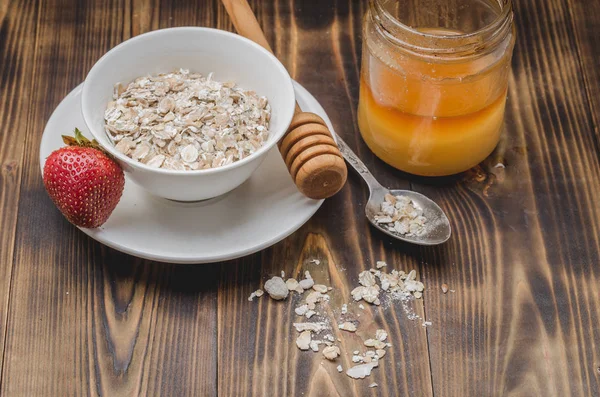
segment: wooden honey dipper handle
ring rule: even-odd
[[[347,169],[342,155],[329,129],[323,119],[314,113],[302,112],[297,102],[295,113],[287,132],[278,144],[279,150],[296,185],[301,192],[308,197],[315,199],[324,199],[332,196],[342,188],[347,178]],[[255,42],[273,53],[253,12],[246,0],[222,0],[235,28],[239,34]]]

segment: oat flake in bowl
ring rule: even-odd
[[[125,88],[120,84],[115,85],[113,97],[105,112],[105,131],[117,150],[131,158],[152,167],[175,170],[198,170],[220,167],[245,158],[260,148],[268,140],[271,109],[266,97],[260,97],[253,91],[245,90],[230,82],[222,83],[212,80],[212,74],[205,76],[181,69],[175,72],[137,78]]]

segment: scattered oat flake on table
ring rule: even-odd
[[[320,265],[320,260],[316,259],[312,259],[310,262],[310,263],[314,263],[316,265]]]
[[[415,280],[411,280],[407,279],[404,283],[404,289],[409,292],[421,292],[424,290],[424,286],[422,282]]]
[[[362,300],[363,296],[363,295],[365,292],[365,288],[364,286],[360,286],[355,288],[351,291],[351,294],[353,298],[355,301],[359,301]]]
[[[378,387],[378,384],[374,382],[372,383],[367,387],[372,388]]]
[[[378,366],[378,361],[372,361],[374,362],[364,364],[360,364],[353,367],[347,370],[346,373],[349,377],[356,379],[363,379],[371,374],[372,369]]]
[[[377,269],[380,269],[387,266],[387,263],[384,261],[377,261],[376,264]]]
[[[285,283],[281,277],[275,276],[265,282],[264,288],[271,298],[277,300],[282,300],[287,298],[289,291]]]
[[[323,355],[329,360],[335,360],[341,353],[340,348],[337,346],[328,346],[323,349]]]
[[[445,294],[447,293],[449,289],[448,285],[444,283],[444,284],[441,285],[442,292]]]
[[[300,316],[304,316],[307,312],[309,309],[308,310],[308,305],[304,304],[295,308],[295,313]]]
[[[360,272],[358,277],[359,281],[359,283],[365,287],[372,287],[376,285],[376,279],[374,275],[369,271],[363,271],[361,272]]]
[[[305,280],[299,282],[291,278],[284,282],[281,277],[274,277],[265,283],[265,288],[270,295],[284,291],[288,294],[290,290],[300,290],[307,293],[304,297],[304,302],[298,306],[294,310],[297,315],[309,318],[317,314],[324,317],[318,322],[293,323],[294,327],[300,334],[296,340],[297,347],[302,350],[311,350],[318,353],[321,344],[327,345],[321,350],[326,360],[334,360],[342,354],[340,346],[332,344],[337,340],[331,333],[331,320],[328,316],[327,310],[322,313],[316,313],[316,304],[323,302],[328,302],[330,297],[327,293],[331,288],[321,284],[315,284],[309,272],[305,271]],[[400,300],[402,306],[410,320],[420,319],[424,328],[432,323],[425,321],[408,306],[409,301],[421,297],[425,286],[418,280],[416,271],[412,270],[407,273],[403,271],[393,270],[389,273],[382,270],[370,269],[359,273],[359,286],[352,290],[353,299],[357,301],[364,301],[376,305],[382,303],[386,309],[395,299]],[[372,369],[378,366],[378,362],[386,355],[386,348],[392,347],[392,343],[386,343],[389,334],[383,329],[376,329],[374,337],[364,340],[363,344],[369,349],[362,356],[358,350],[354,351],[351,359],[356,365],[345,372],[348,376],[355,379],[362,379],[371,374]],[[359,323],[355,320],[342,322],[337,328],[349,332],[357,332]],[[341,304],[341,311],[342,315],[348,314],[348,304]],[[321,340],[314,339],[316,334],[327,331]],[[302,282],[311,284],[305,290],[301,287]],[[344,371],[341,365],[336,368],[340,372]],[[365,310],[361,302],[358,307]],[[382,269],[388,265],[377,267]],[[378,298],[383,298],[383,304]],[[343,341],[337,338],[338,343]]]
[[[303,323],[293,323],[293,325],[299,333],[307,330],[313,332],[318,333],[322,331],[327,328],[326,324],[322,322],[307,322]]]
[[[297,337],[296,342],[297,347],[301,350],[307,350],[310,348],[311,338],[311,331],[307,330],[301,332],[299,336]]]
[[[417,279],[417,274],[414,269],[407,273],[393,269],[390,273],[380,270],[370,269],[369,272],[360,272],[359,277],[360,285],[351,291],[351,295],[355,301],[364,301],[376,305],[381,305],[381,299],[385,299],[385,308],[389,307],[393,302],[399,300],[406,314],[408,319],[413,320],[421,319],[408,304],[410,300],[422,298],[425,287],[423,283]],[[365,275],[371,273],[380,283],[370,286],[364,286],[371,284],[371,277]],[[358,308],[364,309],[361,303]]]
[[[248,301],[250,301],[252,302],[255,297],[260,297],[262,296],[264,292],[260,289],[257,290],[251,293],[248,299]]]
[[[376,339],[368,339],[363,342],[365,346],[370,347],[374,347],[377,349],[382,349],[386,347],[386,343]]]
[[[349,332],[355,332],[357,329],[356,325],[354,323],[350,322],[345,322],[341,324],[339,324],[338,328]]]
[[[305,290],[311,289],[314,284],[314,280],[311,278],[307,278],[300,281],[299,282],[299,286]]]
[[[299,284],[297,280],[293,278],[290,278],[286,280],[285,283],[289,291],[294,291],[298,288]]]
[[[310,349],[314,352],[318,352],[319,350],[319,341],[313,340],[310,343]]]
[[[379,293],[380,289],[379,285],[369,286],[370,287],[361,286],[354,288],[351,292],[352,297],[356,301],[364,300],[368,302],[376,305],[380,305],[379,297]]]
[[[356,288],[362,288],[357,294],[357,296],[360,296],[362,300],[367,301],[365,302],[376,304],[374,305],[379,305],[380,303],[379,297],[380,289],[379,285],[373,285],[375,286],[364,287],[366,286]],[[355,300],[361,300],[355,298]],[[355,289],[353,292],[357,290]]]
[[[380,341],[384,341],[386,340],[388,335],[386,331],[382,329],[378,329],[375,335],[377,340],[378,339]]]
[[[307,303],[309,309],[314,310],[316,306],[316,302],[317,303],[328,300],[328,296],[321,293],[317,291],[312,291],[307,295],[306,300],[306,305]]]

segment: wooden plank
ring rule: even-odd
[[[293,311],[302,299],[295,295],[281,303],[264,297],[254,302],[247,302],[248,296],[268,278],[283,272],[301,279],[308,268],[317,282],[333,286],[330,305],[324,309],[332,319],[334,330],[339,319],[341,305],[352,301],[350,293],[360,271],[374,266],[375,261],[383,259],[398,264],[398,268],[417,268],[419,264],[404,247],[395,245],[370,228],[363,214],[367,191],[359,179],[352,175],[347,186],[335,197],[326,201],[320,211],[299,231],[276,246],[223,269],[220,280],[218,313],[219,347],[218,391],[223,396],[325,396],[412,395],[427,396],[432,394],[425,330],[420,323],[409,321],[400,305],[393,305],[387,309],[367,307],[364,312],[350,304],[350,310],[358,314],[360,336],[373,335],[377,327],[386,329],[394,346],[388,352],[370,378],[358,382],[336,371],[336,366],[341,363],[345,370],[351,365],[352,350],[365,351],[359,336],[346,334],[340,343],[343,353],[336,363],[327,362],[320,353],[302,352],[294,345],[297,334],[291,323],[302,321]],[[253,5],[275,51],[292,75],[319,99],[331,118],[336,129],[357,151],[384,183],[398,181],[386,166],[374,158],[360,140],[355,122],[355,113],[358,98],[360,30],[365,4],[354,2],[323,2],[309,4],[278,1],[271,7],[268,1]],[[416,312],[424,316],[422,305],[417,305]],[[378,382],[379,388],[367,388],[371,382]],[[310,264],[311,259],[320,259],[321,265]]]
[[[594,121],[594,128],[597,139],[600,139],[600,115],[597,113],[600,108],[600,59],[598,56],[598,50],[600,47],[598,40],[598,32],[600,32],[600,21],[598,17],[600,13],[600,4],[597,2],[580,2],[568,0],[568,10],[570,17],[570,26],[575,35],[576,41],[576,46],[573,50],[577,49],[581,64],[587,97],[590,103],[592,110],[591,114]]]
[[[23,155],[30,108],[30,99],[34,89],[32,82],[36,33],[37,3],[32,1],[23,6],[16,3],[0,1],[0,120],[2,120],[2,131],[0,135],[0,333],[0,372],[2,371],[5,340],[7,325],[10,285],[12,279],[13,259],[17,222],[17,207],[19,202]]]
[[[311,224],[282,243],[231,268],[224,269],[219,290],[219,394],[228,396],[253,395],[302,396],[346,396],[383,395],[431,395],[426,338],[426,332],[419,322],[409,321],[400,305],[394,304],[380,308],[365,304],[365,310],[361,310],[352,301],[350,293],[353,285],[358,285],[357,273],[372,266],[359,262],[356,250],[362,249],[352,237],[325,237],[328,229]],[[265,297],[249,303],[246,298],[268,277],[280,274],[282,269],[288,277],[303,278],[304,270],[309,270],[316,282],[332,286],[330,304],[318,308],[319,315],[331,322],[334,337],[342,339],[338,343],[343,355],[334,363],[326,361],[320,353],[299,351],[294,342],[298,334],[291,324],[304,321],[294,314],[294,308],[300,305],[303,298],[294,292],[286,301],[278,302]],[[389,332],[389,340],[393,345],[371,377],[363,381],[354,381],[336,370],[337,364],[346,369],[353,365],[351,359],[353,350],[364,352],[363,340],[373,336],[378,327]],[[340,309],[343,303],[349,304],[349,314],[343,318],[359,320],[359,330],[356,335],[336,330],[341,318]],[[408,267],[417,265],[404,257],[391,253],[389,263],[403,263]],[[346,251],[333,251],[331,247],[344,245],[353,247]],[[379,383],[378,390],[369,389],[368,385],[373,382]],[[424,317],[422,306],[416,306],[416,313]],[[310,263],[314,259],[319,259],[320,264]],[[364,250],[370,256],[376,253]]]
[[[30,396],[47,395],[111,395],[216,395],[216,315],[218,266],[173,266],[140,260],[104,247],[94,242],[68,223],[49,200],[44,190],[39,170],[38,145],[46,120],[63,97],[83,80],[88,70],[103,53],[131,35],[173,24],[210,24],[210,9],[191,4],[184,9],[175,5],[172,10],[163,4],[160,9],[152,2],[133,1],[91,2],[47,0],[40,5],[35,66],[29,75],[34,77],[27,128],[21,131],[27,138],[19,210],[14,267],[1,394]],[[27,101],[27,97],[20,95],[14,101]],[[175,22],[169,19],[171,14],[177,16]]]
[[[2,266],[13,263],[14,209],[21,190],[13,274],[1,268],[0,298],[13,278],[6,339],[1,391],[8,395],[214,395],[421,395],[598,395],[599,290],[598,264],[600,218],[595,200],[599,190],[598,143],[584,88],[595,108],[597,84],[593,62],[593,13],[579,26],[582,5],[575,5],[572,24],[566,6],[557,0],[517,3],[518,36],[504,142],[479,172],[429,185],[395,171],[375,158],[360,140],[354,121],[358,95],[360,31],[364,2],[321,2],[316,5],[285,1],[252,1],[274,49],[295,78],[316,95],[330,115],[338,132],[342,135],[386,186],[414,187],[431,195],[447,210],[453,222],[454,238],[445,246],[429,250],[399,245],[369,228],[361,213],[367,192],[356,177],[294,236],[266,251],[228,264],[195,267],[166,265],[142,261],[100,246],[69,225],[46,197],[39,174],[37,146],[45,122],[58,102],[85,77],[87,70],[109,48],[132,35],[161,27],[196,24],[232,29],[221,7],[215,1],[182,3],[137,0],[102,2],[60,2],[45,0],[39,7],[26,1],[27,7],[0,2],[1,40],[22,42],[0,47],[2,74],[0,117],[25,130],[20,141],[1,134],[0,228]],[[356,275],[381,258],[404,269],[419,268],[427,288],[425,306],[416,305],[416,312],[434,323],[428,330],[407,320],[402,308],[366,309],[359,319],[368,332],[380,327],[387,329],[394,346],[368,381],[352,381],[316,354],[296,350],[293,309],[298,300],[248,302],[246,298],[267,277],[282,271],[296,276],[309,268],[317,280],[333,285],[331,309],[350,300],[349,287],[357,284]],[[18,142],[25,148],[21,181],[4,159],[19,152]],[[32,77],[29,92],[11,70]],[[343,345],[346,355],[361,343],[351,336]],[[457,292],[444,295],[438,288],[444,282]],[[348,354],[339,359],[346,369],[350,363]],[[370,380],[379,383],[378,389],[367,389]],[[507,165],[505,171],[493,167],[499,161]],[[580,65],[575,48],[581,51],[584,70]],[[568,29],[574,25],[578,28],[576,38]],[[321,266],[309,263],[310,259],[321,259]]]
[[[452,220],[454,236],[448,244],[437,249],[424,249],[425,308],[434,325],[428,331],[434,393],[441,396],[492,395],[595,396],[600,394],[598,375],[600,332],[600,272],[598,267],[600,242],[600,210],[596,198],[600,192],[600,168],[598,162],[598,141],[594,135],[580,66],[566,3],[559,1],[532,1],[515,3],[517,38],[509,95],[504,139],[494,155],[486,161],[483,168],[443,188],[420,185],[415,186],[440,202]],[[447,283],[456,293],[442,294],[441,283]],[[493,167],[499,162],[506,164],[506,169]]]

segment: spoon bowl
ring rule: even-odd
[[[451,235],[451,227],[448,219],[444,212],[435,202],[424,195],[413,191],[396,189],[390,190],[385,188],[377,181],[364,164],[339,136],[336,136],[337,143],[344,158],[351,166],[363,179],[367,183],[370,193],[369,199],[365,208],[365,213],[367,218],[373,226],[386,234],[399,240],[414,244],[428,246],[441,244],[447,241]],[[394,196],[405,196],[412,200],[414,206],[423,211],[423,215],[427,220],[424,233],[418,236],[410,236],[392,232],[375,221],[375,216],[379,213],[386,194],[390,194]]]
[[[366,217],[373,226],[388,235],[403,241],[415,244],[428,246],[441,244],[447,241],[451,235],[451,229],[449,221],[442,209],[433,201],[422,194],[413,191],[396,189],[390,191],[382,187],[371,191],[370,197],[365,208]],[[375,221],[375,217],[380,211],[381,204],[384,200],[384,196],[389,193],[394,196],[405,196],[411,199],[415,208],[423,210],[423,216],[428,219],[425,225],[425,231],[422,235],[416,236],[408,236],[392,232]]]

